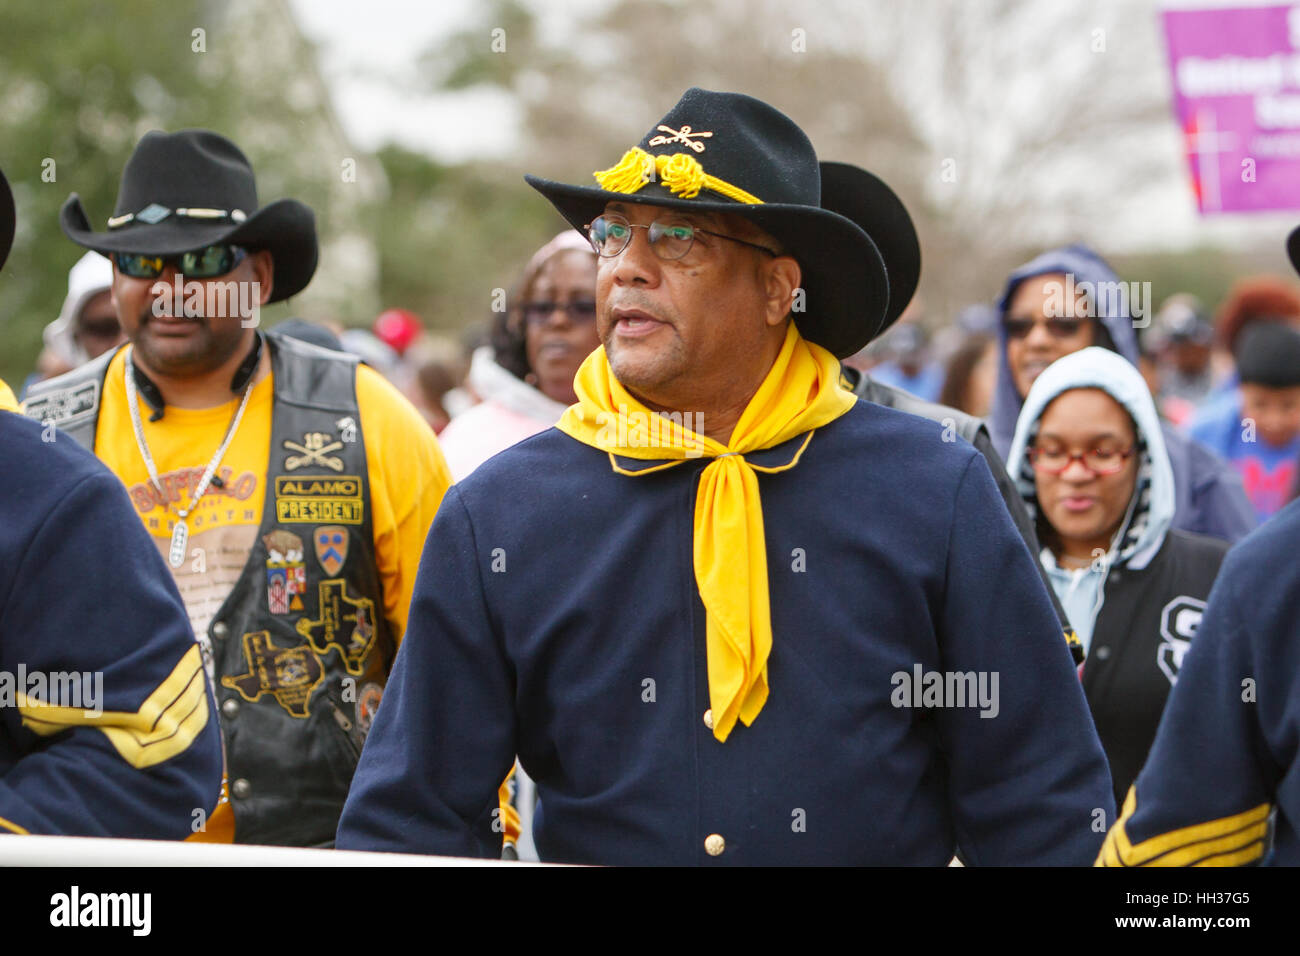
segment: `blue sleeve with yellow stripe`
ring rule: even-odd
[[[192,822],[212,810],[220,788],[221,750],[216,714],[201,656],[171,574],[135,514],[120,482],[87,452],[61,433],[53,442],[41,442],[42,426],[0,411],[0,585],[0,832],[182,839],[190,834]]]
[[[1300,739],[1300,568],[1294,546],[1300,531],[1300,505],[1297,501],[1233,549],[1225,561],[1162,718],[1150,755],[1126,801],[1119,821],[1110,829],[1097,864],[1121,866],[1206,866],[1268,863],[1293,865],[1300,862],[1300,848],[1293,821],[1300,817],[1297,743]]]

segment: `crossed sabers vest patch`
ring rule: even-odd
[[[298,453],[285,458],[284,465],[286,471],[294,471],[301,467],[310,466],[323,467],[340,473],[344,466],[342,459],[329,453],[343,449],[343,441],[332,440],[332,435],[324,432],[309,432],[304,435],[304,440],[301,444],[287,440],[282,441],[285,450]]]
[[[365,662],[376,641],[374,602],[370,599],[348,597],[345,579],[329,579],[318,583],[320,616],[316,619],[300,618],[295,628],[308,643],[287,648],[276,646],[267,630],[243,634],[243,651],[248,667],[244,674],[221,677],[221,685],[234,689],[248,702],[256,702],[265,694],[271,694],[290,716],[303,719],[310,716],[310,697],[323,678],[324,670],[321,659],[331,647],[337,648],[347,673],[358,676],[364,672]]]

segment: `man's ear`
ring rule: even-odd
[[[267,250],[259,250],[250,254],[249,259],[251,263],[255,281],[259,282],[259,305],[266,305],[273,291],[274,275],[274,266],[272,254]]]
[[[768,324],[774,326],[782,322],[791,311],[800,288],[801,270],[795,259],[790,256],[778,256],[771,259],[766,265],[765,272],[766,320]]]

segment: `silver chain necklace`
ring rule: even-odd
[[[233,417],[223,441],[201,477],[188,508],[177,510],[177,517],[170,544],[168,559],[172,568],[178,568],[184,563],[189,532],[186,519],[204,495],[214,475],[238,428],[253,389],[255,376],[251,375],[238,408]],[[168,497],[162,488],[156,466],[144,437],[134,376],[134,368],[129,350],[125,360],[126,384],[128,404],[136,442],[152,482],[165,506],[168,504]]]

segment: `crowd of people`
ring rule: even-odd
[[[250,316],[308,285],[319,258],[313,212],[290,198],[259,206],[252,167],[234,142],[206,130],[146,134],[125,166],[115,210],[98,230],[74,193],[60,212],[63,232],[86,251],[69,273],[67,299],[18,398],[3,389],[0,672],[103,674],[104,694],[88,708],[24,686],[0,713],[0,833],[92,834],[602,863],[1120,864],[1297,863],[1295,604],[1300,601],[1300,289],[1290,277],[1246,277],[1213,310],[1180,293],[1142,322],[1118,276],[1097,251],[1077,244],[1041,252],[946,323],[915,298],[922,253],[906,207],[880,178],[853,165],[822,161],[793,120],[751,96],[692,89],[591,186],[527,178],[570,225],[533,254],[506,300],[464,344],[430,333],[415,313],[390,308],[365,331],[297,317],[263,330]],[[14,232],[8,186],[0,190],[0,263]]]

